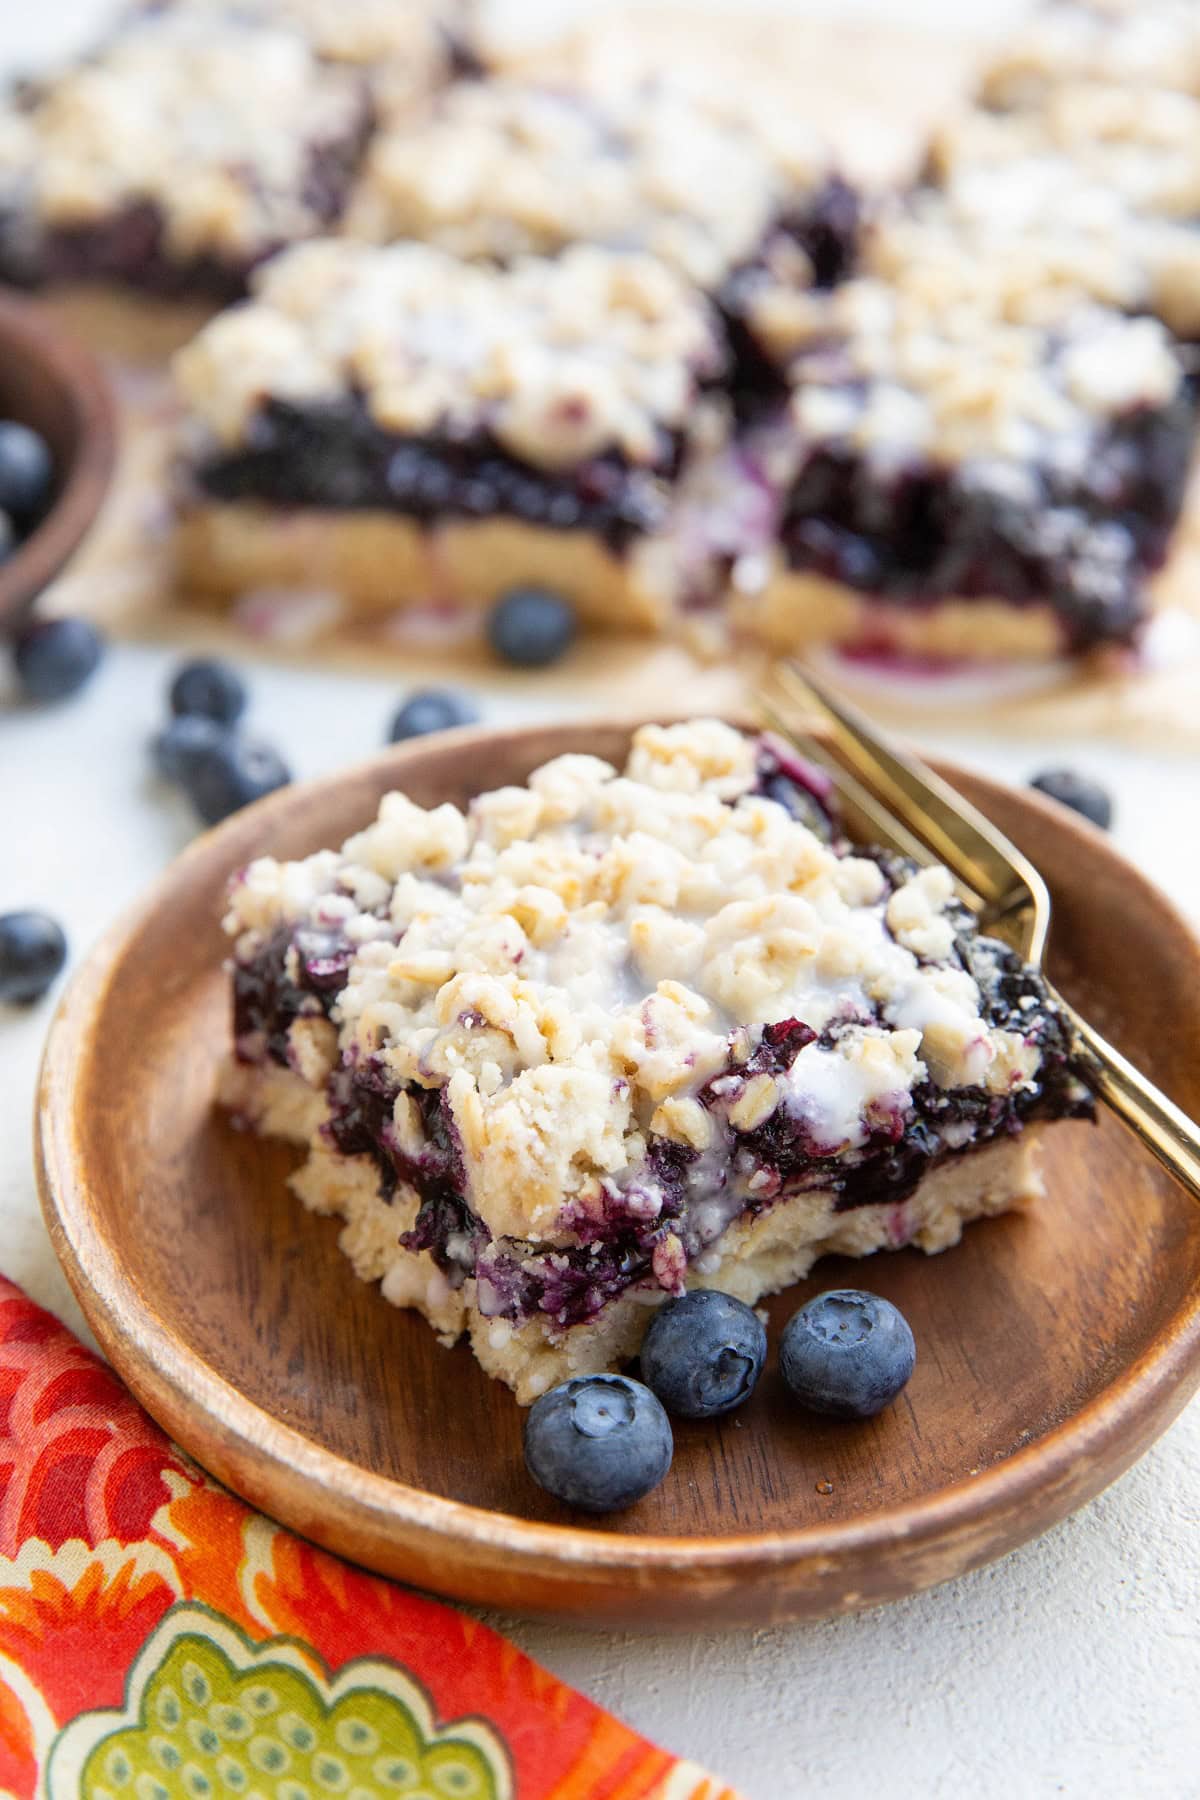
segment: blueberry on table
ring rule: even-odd
[[[18,680],[27,697],[37,701],[55,701],[69,697],[82,688],[95,672],[104,654],[104,639],[91,623],[81,618],[61,617],[35,621],[20,628],[13,641],[13,661]]]
[[[421,689],[410,694],[394,715],[389,728],[388,742],[394,743],[478,722],[480,715],[472,700],[465,695],[446,689]]]
[[[40,999],[61,971],[67,957],[67,942],[62,929],[52,917],[39,911],[27,910],[0,915],[0,1002],[27,1004]]]
[[[41,513],[49,501],[53,485],[54,471],[53,459],[47,443],[36,431],[15,421],[0,421],[0,509],[28,522]]]
[[[173,785],[185,786],[192,771],[203,757],[226,743],[231,734],[227,727],[201,714],[185,714],[174,719],[151,740],[150,751],[156,773],[165,781]]]
[[[1032,788],[1081,815],[1103,831],[1110,828],[1113,816],[1113,802],[1107,790],[1097,781],[1072,769],[1059,768],[1045,771],[1035,776],[1029,784]]]
[[[536,588],[512,589],[497,602],[488,617],[486,630],[490,645],[502,659],[516,666],[543,668],[561,658],[574,640],[577,630],[577,616],[570,603],[558,595]]]
[[[202,820],[211,826],[291,781],[291,773],[279,754],[272,746],[224,733],[207,748],[181,761],[180,783]]]
[[[571,1379],[540,1397],[530,1409],[524,1428],[524,1454],[528,1471],[544,1489],[565,1503],[597,1514],[628,1507],[653,1489],[663,1479],[672,1461],[673,1439],[667,1415],[656,1396],[643,1384],[622,1375],[601,1374]]]
[[[176,716],[201,716],[226,725],[232,725],[241,717],[247,702],[246,688],[237,671],[227,663],[216,659],[201,658],[189,661],[180,666],[171,682],[169,698],[172,713]]]
[[[669,1411],[690,1420],[715,1417],[734,1409],[750,1396],[761,1373],[767,1350],[766,1330],[753,1309],[736,1299],[715,1290],[695,1290],[663,1304],[656,1313],[643,1342],[640,1359],[641,1377]]]
[[[858,1290],[830,1290],[809,1301],[787,1322],[780,1345],[780,1369],[791,1391],[809,1409],[840,1418],[866,1418],[875,1415],[896,1398],[910,1378],[915,1364],[915,1346],[911,1329],[900,1311],[884,1298]]]

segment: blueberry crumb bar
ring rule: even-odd
[[[935,224],[920,233],[909,219],[910,242],[884,272],[864,274],[826,294],[762,287],[747,314],[767,353],[788,374],[789,394],[783,438],[764,432],[763,479],[777,495],[773,549],[734,570],[734,611],[748,631],[784,648],[831,639],[853,649],[942,658],[1041,658],[1134,642],[1148,617],[1147,577],[1163,563],[1182,504],[1193,441],[1194,404],[1186,366],[1164,325],[1094,303],[1083,289],[1018,252],[985,263]]]
[[[712,391],[726,364],[713,311],[696,291],[651,256],[576,246],[555,260],[523,259],[505,270],[465,263],[420,243],[378,247],[327,239],[286,252],[258,275],[254,300],[219,316],[182,352],[175,364],[188,415],[179,543],[184,576],[191,588],[231,597],[261,586],[333,588],[362,611],[429,602],[480,605],[521,582],[541,583],[573,599],[582,617],[600,625],[654,627],[668,616],[688,575],[675,530],[693,466],[724,437],[724,405]]]
[[[229,19],[166,15],[126,26],[96,52],[40,84],[15,92],[0,109],[0,277],[20,285],[114,284],[135,294],[220,302],[243,292],[250,269],[280,246],[325,230],[339,217],[370,127],[370,100],[359,73],[325,63],[294,33]]]
[[[287,864],[261,858],[231,883],[225,927],[233,943],[234,1037],[221,1097],[249,1126],[308,1152],[292,1184],[306,1207],[344,1219],[341,1245],[357,1272],[397,1305],[418,1308],[448,1344],[467,1331],[479,1363],[528,1402],[566,1375],[608,1369],[635,1355],[654,1307],[689,1285],[716,1286],[750,1302],[803,1276],[817,1257],[913,1244],[932,1252],[956,1242],[965,1221],[1028,1204],[1040,1193],[1034,1146],[1043,1123],[1091,1110],[1066,1029],[1037,974],[972,928],[945,872],[854,849],[842,838],[821,778],[774,744],[707,720],[636,730],[624,771],[587,754],[559,756],[516,786],[425,811],[397,792],[345,846]]]

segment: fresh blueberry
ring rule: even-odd
[[[169,690],[170,707],[174,716],[202,716],[225,725],[232,725],[241,717],[247,702],[246,688],[239,675],[229,664],[216,659],[201,658],[186,662],[176,672]]]
[[[185,714],[171,720],[167,726],[151,740],[150,751],[156,772],[165,781],[174,785],[186,786],[192,771],[205,756],[226,743],[230,735],[227,727],[202,714]]]
[[[50,496],[54,474],[53,459],[45,440],[29,427],[14,421],[0,421],[0,509],[28,520],[41,513]]]
[[[574,609],[565,599],[540,588],[513,589],[495,604],[487,620],[487,635],[492,648],[507,662],[524,667],[542,667],[554,662],[566,652],[576,635],[577,619]]]
[[[525,1463],[531,1475],[546,1490],[565,1503],[591,1512],[604,1513],[630,1506],[661,1482],[671,1463],[673,1442],[669,1421],[657,1397],[641,1383],[624,1376],[601,1374],[571,1379],[540,1397],[529,1410],[524,1431]]]
[[[780,1365],[785,1381],[800,1401],[812,1410],[842,1418],[867,1418],[879,1412],[899,1394],[910,1378],[915,1364],[915,1344],[909,1324],[895,1306],[881,1297],[858,1290],[830,1290],[812,1299],[788,1320],[780,1345]]]
[[[1110,829],[1113,817],[1113,804],[1111,796],[1101,784],[1087,776],[1067,768],[1056,768],[1039,773],[1030,782],[1031,787],[1081,815],[1102,830]]]
[[[14,666],[22,689],[29,698],[39,701],[55,701],[69,697],[81,689],[94,673],[104,654],[104,639],[92,624],[85,619],[68,617],[41,620],[25,626],[16,634],[13,645]]]
[[[640,1363],[643,1380],[670,1412],[689,1419],[714,1417],[734,1409],[749,1397],[762,1371],[767,1349],[766,1330],[754,1311],[735,1298],[714,1290],[697,1290],[666,1302],[656,1313],[642,1345]]]
[[[54,919],[42,912],[26,910],[0,916],[0,1001],[27,1004],[40,999],[63,968],[67,954],[67,942],[62,929]]]
[[[424,689],[413,692],[398,709],[389,727],[388,742],[394,743],[477,722],[480,715],[471,699],[452,690]]]
[[[202,820],[210,826],[291,781],[290,770],[272,746],[228,734],[224,734],[206,749],[182,761],[181,784]]]

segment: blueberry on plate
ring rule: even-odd
[[[28,1004],[41,998],[61,971],[67,957],[67,942],[61,927],[47,914],[32,909],[0,915],[0,1002]]]
[[[750,1396],[762,1371],[767,1349],[766,1329],[752,1308],[717,1290],[696,1290],[664,1303],[656,1313],[643,1342],[639,1364],[643,1380],[670,1412],[691,1419],[715,1417],[734,1409]]]
[[[246,688],[237,671],[227,663],[217,659],[201,658],[186,662],[179,667],[170,685],[169,700],[172,713],[176,716],[201,716],[225,725],[232,725],[241,717],[247,702]]]
[[[544,1488],[562,1502],[590,1512],[605,1513],[627,1507],[652,1490],[664,1477],[672,1461],[673,1441],[669,1420],[658,1399],[644,1384],[621,1375],[599,1374],[567,1380],[538,1399],[529,1410],[524,1429],[524,1460],[531,1476]]]
[[[886,1299],[858,1290],[831,1290],[816,1296],[791,1317],[784,1331],[780,1346],[780,1369],[791,1391],[809,1409],[840,1418],[865,1418],[875,1415],[896,1398],[911,1376],[915,1363],[915,1346],[911,1329],[900,1311]]]
[[[1100,783],[1089,777],[1071,769],[1059,768],[1044,771],[1031,779],[1030,787],[1074,811],[1102,830],[1110,829],[1113,817],[1113,802],[1108,792]]]
[[[0,509],[28,521],[42,512],[50,499],[54,474],[53,458],[46,442],[35,430],[14,420],[0,421]]]
[[[171,785],[186,786],[192,771],[205,756],[225,744],[231,735],[227,727],[202,714],[184,714],[171,720],[151,741],[150,750],[156,773]]]
[[[410,694],[394,715],[389,728],[388,742],[394,743],[478,722],[479,710],[468,696],[446,689],[421,689]]]
[[[200,817],[207,825],[212,825],[291,781],[291,772],[273,746],[229,734],[224,734],[207,748],[181,762],[180,782]]]
[[[486,629],[490,645],[502,659],[514,665],[524,667],[544,667],[561,658],[574,640],[577,630],[577,616],[569,601],[548,591],[535,588],[518,588],[510,591],[499,600],[489,614]]]
[[[61,617],[36,621],[20,628],[13,641],[13,660],[19,682],[26,696],[36,701],[57,701],[73,695],[91,678],[103,657],[105,640],[91,623],[81,618]]]

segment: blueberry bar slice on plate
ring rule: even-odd
[[[425,811],[398,792],[384,798],[376,821],[342,845],[293,863],[258,859],[232,881],[225,927],[233,942],[234,1051],[223,1078],[222,1099],[255,1130],[298,1142],[308,1153],[292,1184],[306,1207],[345,1219],[340,1244],[357,1272],[397,1305],[417,1308],[448,1343],[467,1331],[479,1363],[527,1402],[567,1375],[610,1368],[635,1355],[655,1306],[688,1286],[714,1286],[751,1302],[802,1277],[818,1257],[914,1244],[933,1252],[956,1242],[966,1221],[1028,1204],[1040,1193],[1035,1147],[1045,1122],[1090,1111],[1067,1030],[1036,973],[974,930],[945,872],[854,849],[841,837],[820,777],[772,743],[706,720],[636,730],[624,770],[589,755],[561,755],[517,785]]]
[[[823,295],[764,284],[747,313],[767,355],[786,371],[791,391],[782,425],[772,426],[760,465],[778,497],[773,549],[734,566],[734,612],[747,631],[782,647],[833,641],[855,651],[938,659],[1043,659],[1135,643],[1150,613],[1147,577],[1164,562],[1182,502],[1195,425],[1188,371],[1163,323],[1087,302],[1066,305],[1045,257],[1022,252],[988,266],[951,248],[948,257],[899,258],[888,279],[864,274]],[[1016,275],[1016,293],[1002,293],[1008,275]]]
[[[176,370],[188,413],[179,543],[184,576],[193,589],[234,597],[254,589],[333,589],[355,609],[387,611],[420,604],[480,605],[525,582],[565,594],[592,623],[628,628],[660,625],[680,596],[689,560],[681,539],[689,477],[724,435],[724,407],[716,388],[727,358],[715,316],[701,296],[664,264],[647,255],[576,246],[555,260],[525,259],[505,269],[469,264],[425,244],[374,246],[329,240],[291,250],[260,272],[253,301],[217,317],[179,356]]]
[[[361,74],[320,61],[298,34],[230,19],[168,15],[126,24],[92,54],[39,84],[15,91],[0,110],[0,277],[22,286],[80,285],[101,302],[114,287],[123,295],[219,303],[244,291],[249,269],[282,245],[324,231],[339,217],[370,126],[370,100]]]

